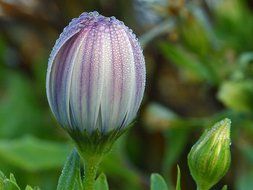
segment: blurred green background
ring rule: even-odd
[[[118,141],[113,150],[103,163],[101,170],[107,174],[109,184],[112,190],[145,190],[149,188],[149,177],[152,172],[162,173],[172,190],[176,182],[176,164],[180,164],[182,176],[182,189],[195,189],[195,185],[190,175],[187,165],[187,154],[205,128],[210,126],[222,118],[227,117],[232,120],[232,163],[229,172],[214,189],[219,189],[226,183],[231,190],[253,190],[253,184],[253,4],[251,0],[131,0],[0,0],[0,168],[7,176],[11,171],[15,175],[19,184],[23,187],[27,184],[40,186],[44,190],[55,190],[62,166],[73,145],[70,139],[56,122],[51,113],[47,102],[45,88],[45,78],[48,58],[55,41],[63,29],[73,17],[78,17],[82,12],[96,10],[106,16],[115,16],[135,31],[143,46],[146,61],[147,73],[147,83],[144,100],[134,127]]]

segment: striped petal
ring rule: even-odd
[[[55,45],[50,56],[47,74],[47,95],[50,106],[55,116],[62,126],[74,130],[91,132],[98,130],[104,133],[127,126],[135,117],[141,102],[143,96],[145,84],[145,66],[144,59],[140,45],[134,34],[124,24],[113,17],[107,18],[96,13],[90,13],[88,14],[83,14],[77,19],[73,20],[60,36]]]
[[[134,60],[132,49],[130,44],[128,41],[128,37],[124,29],[125,28],[120,25],[111,24],[110,29],[110,52],[111,58],[109,58],[111,61],[109,65],[105,65],[112,68],[108,69],[107,77],[105,77],[106,83],[104,87],[102,99],[101,103],[102,119],[102,126],[108,131],[117,127],[120,127],[124,122],[129,106],[129,102],[131,102],[133,92],[135,83],[134,84],[135,79]]]

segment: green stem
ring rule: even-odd
[[[94,155],[86,157],[85,162],[85,173],[83,182],[83,186],[84,190],[94,190],[94,186],[97,172],[99,164],[100,164],[101,158],[102,157],[95,156]]]

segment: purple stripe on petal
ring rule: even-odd
[[[82,131],[87,124],[83,122],[84,119],[87,123],[87,112],[82,111],[86,108],[86,101],[84,100],[87,96],[87,91],[82,90],[86,85],[87,81],[82,81],[82,79],[83,71],[82,67],[86,65],[87,63],[86,57],[88,50],[89,42],[89,36],[91,31],[90,27],[87,31],[83,31],[78,35],[80,35],[82,39],[79,43],[80,43],[80,47],[77,53],[77,55],[75,61],[75,65],[73,69],[72,80],[71,78],[70,97],[70,103],[72,114],[74,118],[73,119],[77,126]]]
[[[57,118],[62,121],[62,125],[66,126],[67,124],[68,126],[68,117],[66,103],[66,96],[67,90],[66,86],[69,81],[68,79],[70,74],[71,66],[70,62],[71,56],[75,50],[75,45],[77,45],[77,43],[75,43],[77,36],[73,36],[63,47],[58,53],[55,58],[55,63],[52,68],[51,75],[49,80],[51,85],[50,90],[51,94],[50,96],[52,99],[53,104],[52,106],[55,114]]]
[[[82,14],[78,19],[73,19],[69,25],[64,30],[57,41],[51,53],[48,65],[47,78],[47,94],[50,106],[57,119],[63,126],[82,131],[86,130],[92,132],[97,129],[104,133],[117,129],[123,128],[131,122],[135,116],[140,105],[144,91],[145,83],[145,69],[144,58],[139,44],[134,35],[124,24],[113,17],[109,18],[102,16],[94,12]]]

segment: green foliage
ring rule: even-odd
[[[236,189],[239,190],[250,190],[252,189],[253,181],[252,182],[253,175],[253,171],[251,167],[250,170],[246,171],[248,170],[245,171],[237,177],[236,184]]]
[[[52,131],[52,127],[51,129],[47,127],[51,120],[45,119],[50,115],[39,107],[38,100],[34,93],[33,82],[29,81],[27,77],[22,74],[7,70],[3,76],[2,75],[4,83],[6,84],[2,87],[5,93],[1,94],[0,105],[1,103],[0,112],[0,121],[1,125],[0,130],[0,137],[3,138],[3,137],[8,138],[19,137],[25,134],[34,134],[40,136],[48,132],[44,130]],[[11,115],[11,118],[7,117]],[[11,77],[7,77],[10,75]]]
[[[9,140],[0,140],[0,153],[1,159],[8,163],[12,165],[29,171],[33,171],[53,169],[61,167],[66,157],[69,150],[70,150],[70,146],[66,144],[49,141],[43,140],[38,139],[30,136],[27,136],[19,139]]]
[[[169,176],[171,176],[171,170],[173,166],[176,162],[184,150],[185,147],[187,142],[188,134],[189,133],[187,130],[181,129],[172,129],[168,131],[167,131],[165,135],[166,145],[167,149],[166,147],[165,154],[163,164],[163,172],[165,176],[169,171]],[[172,182],[170,182],[168,186],[171,186],[172,189]],[[171,143],[172,141],[173,143],[173,144]]]
[[[218,95],[218,98],[228,107],[232,109],[237,111],[246,112],[253,111],[253,98],[252,100],[253,92],[253,85],[252,87],[253,80],[246,80],[242,81],[231,81],[223,82],[223,83],[220,88]]]
[[[57,189],[58,190],[74,190],[75,188],[76,183],[77,183],[81,180],[79,179],[78,179],[80,171],[80,158],[76,149],[74,149],[68,158],[65,164],[58,182]]]
[[[100,167],[102,171],[106,171],[106,175],[111,177],[113,180],[120,181],[124,181],[125,183],[121,187],[122,190],[126,190],[130,189],[133,190],[137,190],[141,189],[140,181],[141,179],[136,168],[128,166],[128,161],[125,152],[123,151],[124,145],[124,144],[127,139],[123,137],[124,138],[119,139],[114,146],[113,150],[105,157],[103,162],[101,163],[101,167]]]
[[[5,177],[5,176],[0,170],[0,189],[3,190],[21,190],[21,189],[17,183],[17,182],[13,174],[11,173],[9,178]],[[39,190],[39,188],[37,187],[32,188],[32,187],[28,185],[29,186],[26,186],[25,190]]]
[[[203,80],[204,79],[208,81],[213,82],[215,81],[215,79],[212,74],[210,68],[207,68],[207,65],[205,65],[198,60],[195,56],[188,53],[180,47],[171,45],[172,44],[164,43],[164,42],[160,44],[161,49],[165,56],[175,64],[184,69],[187,71],[189,71],[196,77]]]
[[[151,190],[168,190],[167,184],[166,183],[162,176],[158,174],[152,174],[151,177]]]

